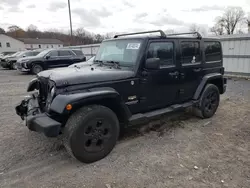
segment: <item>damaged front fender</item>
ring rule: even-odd
[[[34,89],[38,89],[38,83],[39,85],[38,80],[39,79],[36,78],[32,79],[29,83],[27,88],[27,92],[30,92],[36,90]]]

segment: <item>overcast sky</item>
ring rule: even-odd
[[[174,0],[172,1],[162,0],[94,0],[71,0],[71,4],[73,28],[83,27],[88,31],[96,33],[117,32],[138,31],[142,30],[159,29],[168,30],[166,29],[183,30],[188,29],[191,23],[201,24],[207,28],[212,26],[216,17],[222,14],[223,10],[228,6],[241,6],[246,12],[250,12],[250,0]],[[31,24],[36,25],[40,30],[44,30],[54,28],[61,29],[65,31],[69,30],[69,20],[67,2],[69,0],[0,0],[0,27],[6,28],[10,25],[17,25],[25,29]]]

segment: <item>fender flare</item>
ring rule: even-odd
[[[197,88],[195,93],[193,97],[194,100],[198,100],[203,90],[208,82],[215,79],[219,79],[217,78],[221,79],[221,80],[223,84],[223,75],[219,73],[210,73],[212,74],[208,74],[202,78],[202,80]]]
[[[38,82],[38,79],[37,78],[33,78],[29,83],[27,88],[27,92],[30,92],[36,90],[34,89],[38,89],[38,84],[37,86]]]
[[[64,94],[60,94],[55,97],[52,102],[50,108],[50,110],[57,113],[61,115],[68,115],[71,111],[67,111],[66,108],[67,104],[71,104],[73,108],[73,110],[77,109],[83,106],[87,103],[94,103],[95,101],[99,101],[105,99],[111,99],[116,101],[120,106],[125,113],[126,117],[132,116],[128,108],[125,104],[120,95],[117,91],[112,88],[106,87],[102,87],[100,88],[94,88],[86,90],[80,93]]]

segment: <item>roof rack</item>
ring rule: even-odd
[[[165,36],[172,36],[183,35],[192,34],[196,34],[198,39],[201,39],[202,37],[202,35],[198,32],[186,32],[188,33],[183,33],[169,34]]]
[[[130,33],[115,35],[114,38],[117,38],[121,36],[135,35],[140,34],[155,33],[159,32],[161,35],[161,37],[166,37],[166,34],[161,30],[155,30],[151,31],[139,32],[134,33]]]

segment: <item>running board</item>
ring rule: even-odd
[[[181,104],[177,104],[170,106],[169,106],[166,108],[159,109],[152,111],[144,113],[140,113],[132,115],[130,119],[129,120],[129,125],[134,125],[147,123],[152,119],[162,115],[166,115],[166,114],[182,110],[192,106],[198,102],[196,101],[191,101]]]

